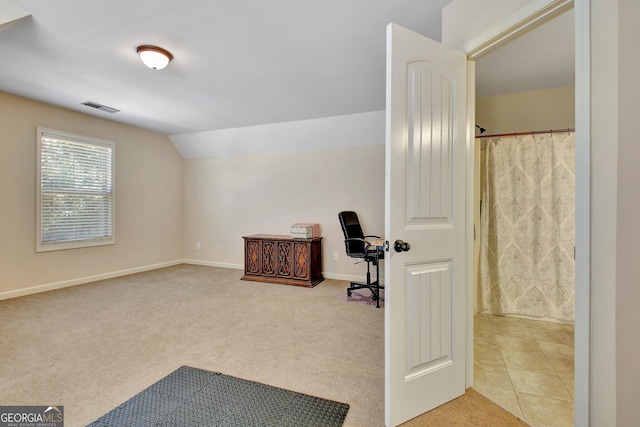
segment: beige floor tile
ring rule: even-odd
[[[547,357],[554,358],[558,358],[569,359],[573,360],[574,356],[574,345],[569,345],[552,343],[542,342],[537,343]]]
[[[489,316],[488,316],[490,323],[491,321],[492,326],[498,324],[506,325],[517,326],[523,327],[524,325],[523,320],[518,318],[499,316],[491,315]]]
[[[543,353],[519,352],[503,350],[502,355],[505,364],[508,369],[516,369],[533,372],[541,373],[549,375],[556,375],[556,372]]]
[[[485,314],[478,314],[474,315],[474,322],[489,322],[488,316]]]
[[[514,389],[509,376],[505,367],[495,367],[474,363],[474,383],[477,385],[488,386],[510,390]]]
[[[516,393],[526,422],[533,427],[573,427],[573,402],[551,399],[524,393]]]
[[[474,329],[485,329],[490,330],[491,328],[491,324],[489,320],[480,318],[481,319],[475,318],[474,319]]]
[[[573,334],[575,329],[574,325],[572,324],[562,324],[562,330],[569,333]]]
[[[481,365],[490,366],[505,367],[504,361],[501,353],[498,347],[482,343],[476,343],[474,346],[474,362]]]
[[[572,401],[572,397],[567,390],[563,382],[555,375],[550,375],[514,369],[507,369],[515,391],[555,399]]]
[[[531,320],[527,319],[523,319],[523,323],[527,328],[532,329],[538,329],[556,331],[565,331],[566,328],[571,325],[564,324],[560,323],[545,321]]]
[[[480,344],[489,345],[494,347],[498,347],[498,344],[493,333],[494,332],[484,332],[474,331],[474,344]]]
[[[517,398],[514,391],[489,386],[479,385],[474,385],[473,388],[481,394],[522,420],[525,420]]]
[[[571,396],[574,397],[574,379],[572,378],[566,378],[560,377],[561,380],[564,384]]]
[[[530,331],[533,337],[539,342],[547,342],[559,344],[563,344],[572,346],[576,345],[574,343],[573,337],[566,332],[562,331],[551,331],[536,329],[531,329]]]
[[[526,352],[541,352],[541,348],[539,347],[537,342],[531,337],[514,337],[499,335],[495,335],[496,339],[499,345],[501,350],[513,351]]]
[[[568,359],[548,357],[547,359],[554,369],[556,373],[559,377],[568,378],[574,378],[574,359]]]
[[[560,427],[573,425],[573,325],[482,314],[474,316],[474,351],[475,389],[514,415],[524,420],[533,427]]]
[[[492,325],[493,333],[497,335],[509,336],[516,337],[532,337],[532,335],[527,328],[522,325],[503,323],[496,323]]]
[[[474,335],[475,337],[492,335],[494,334],[493,330],[491,326],[488,322],[478,325],[474,325]]]

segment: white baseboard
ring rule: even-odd
[[[186,259],[182,261],[187,264],[199,265],[206,266],[226,268],[237,269],[243,270],[245,265],[239,264],[225,263],[209,261],[190,259]],[[322,272],[324,279],[330,279],[347,281],[352,282],[360,282],[364,283],[366,281],[366,277],[364,276],[348,275],[331,273],[327,272]],[[381,278],[381,284],[385,281]]]
[[[216,267],[244,270],[244,265],[242,264],[224,263],[200,260],[188,259],[184,259],[182,263],[188,264],[205,266]]]
[[[182,259],[150,265],[90,276],[58,282],[47,284],[0,293],[0,300],[9,299],[59,289],[127,275],[148,271],[181,264],[188,264],[244,270],[244,264],[238,264],[217,262],[189,259]],[[323,277],[327,279],[342,280],[350,282],[365,282],[366,278],[361,276],[338,274],[323,272]]]
[[[327,272],[323,272],[323,277],[326,279],[330,279],[347,281],[352,282],[362,282],[366,281],[366,277],[362,276],[348,275],[331,273]]]
[[[58,282],[31,287],[0,293],[0,300],[4,300],[43,292],[75,286],[92,282],[133,274],[157,269],[176,265],[184,263],[183,259],[150,265],[90,276]]]
[[[323,272],[323,277],[326,279],[344,280],[344,281],[364,283],[366,282],[366,277],[364,276],[346,275],[342,274],[338,274]],[[380,283],[384,285],[384,278],[380,276]],[[376,277],[372,277],[372,281],[374,281]]]

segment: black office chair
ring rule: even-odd
[[[351,282],[349,288],[347,288],[347,295],[351,296],[352,290],[368,288],[372,293],[372,299],[376,301],[376,305],[379,309],[380,294],[380,290],[385,288],[379,284],[379,260],[384,259],[384,252],[382,248],[372,245],[366,238],[375,238],[380,239],[380,236],[367,235],[365,236],[356,213],[352,211],[344,211],[337,214],[344,234],[346,254],[350,257],[360,259],[358,262],[367,262],[367,270],[366,283]],[[371,282],[370,266],[372,263],[376,268],[376,280]]]

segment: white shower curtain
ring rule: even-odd
[[[563,132],[490,138],[486,138],[486,170],[482,200],[482,227],[480,251],[480,298],[482,311],[498,314],[512,314],[574,322],[575,276],[574,268],[575,216],[575,137],[574,132]]]

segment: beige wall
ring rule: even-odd
[[[362,279],[366,270],[345,255],[343,238],[336,215],[341,210],[354,210],[359,213],[366,232],[384,234],[384,145],[370,140],[384,140],[376,125],[363,134],[361,146],[350,137],[351,147],[226,157],[215,157],[183,160],[167,136],[7,94],[0,95],[0,217],[3,223],[0,242],[0,299],[72,285],[184,261],[238,268],[243,268],[243,235],[262,233],[287,234],[293,222],[314,222],[320,224],[323,238],[323,270],[326,276],[344,279]],[[116,245],[35,253],[36,126],[116,141]],[[346,132],[357,125],[346,118]],[[333,251],[338,253],[338,261],[333,260]],[[201,250],[196,249],[196,242],[200,242]],[[309,135],[303,128],[301,135]]]
[[[323,270],[326,278],[362,277],[366,271],[364,264],[354,265],[354,260],[345,256],[343,237],[337,216],[340,210],[353,210],[358,213],[366,233],[384,235],[384,144],[292,153],[278,153],[246,156],[205,158],[185,160],[185,245],[184,249],[185,259],[205,264],[244,268],[242,235],[257,234],[288,234],[291,224],[298,222],[319,223],[323,241]],[[332,255],[334,251],[339,253],[338,261],[333,260]],[[198,241],[202,249],[195,249]]]
[[[166,136],[152,132],[14,96],[0,93],[0,299],[75,283],[84,278],[98,278],[121,271],[130,271],[182,259],[182,226],[183,220],[182,197],[183,163],[182,158]],[[109,140],[116,141],[116,245],[35,253],[36,177],[36,126]]]
[[[484,134],[508,133],[571,128],[575,127],[575,109],[574,104],[575,93],[574,86],[566,87],[482,97],[476,99],[476,123],[488,130]]]

